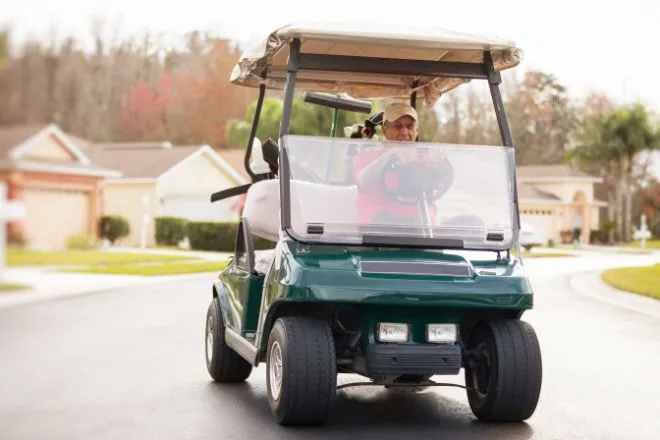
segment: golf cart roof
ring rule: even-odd
[[[265,83],[267,88],[282,89],[285,84],[289,54],[289,44],[295,39],[300,39],[300,54],[336,55],[354,57],[371,57],[402,60],[438,61],[477,64],[483,64],[483,51],[490,51],[496,72],[514,67],[520,63],[522,54],[513,41],[492,37],[479,36],[451,31],[432,26],[408,25],[385,25],[365,23],[353,24],[349,23],[339,24],[299,23],[282,27],[262,37],[258,43],[248,48],[241,56],[234,68],[230,80],[233,84],[257,88],[263,81],[261,75],[265,68],[271,65]],[[465,77],[416,76],[403,73],[354,72],[333,69],[331,64],[321,69],[308,68],[299,70],[296,82],[296,90],[345,93],[361,98],[408,97],[414,91],[413,84],[417,80],[417,95],[432,103],[444,93],[468,81]]]

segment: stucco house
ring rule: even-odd
[[[130,224],[131,234],[120,241],[124,245],[140,245],[144,224],[146,236],[146,245],[155,245],[155,217],[162,216],[181,217],[196,221],[238,221],[238,214],[230,208],[234,200],[227,200],[211,203],[210,196],[213,192],[246,183],[250,179],[238,164],[243,162],[243,151],[230,150],[220,153],[207,145],[174,146],[167,142],[157,143],[114,143],[93,145],[85,150],[93,162],[121,172],[121,177],[110,177],[104,180],[101,186],[103,213],[107,215],[120,214],[127,218]]]
[[[26,209],[26,219],[9,224],[9,232],[13,237],[21,230],[30,247],[42,249],[63,248],[70,236],[96,236],[99,217],[105,214],[121,214],[129,220],[132,233],[120,242],[125,245],[140,245],[143,231],[148,245],[156,244],[154,218],[158,216],[173,216],[202,221],[238,221],[238,213],[231,207],[239,198],[210,203],[210,193],[249,182],[249,177],[243,167],[243,150],[216,150],[207,145],[174,146],[167,142],[98,144],[63,133],[55,124],[0,128],[0,178],[8,183],[8,198],[24,202]],[[561,231],[581,229],[583,242],[589,242],[590,230],[598,228],[600,221],[599,210],[607,204],[594,198],[594,186],[602,180],[565,165],[521,166],[517,168],[521,221],[529,224],[547,241],[561,242]]]
[[[538,166],[517,166],[518,190],[521,222],[529,223],[541,236],[545,242],[552,240],[556,243],[561,243],[561,231],[572,230],[578,227],[581,231],[581,243],[589,243],[590,231],[599,228],[600,220],[600,209],[607,206],[606,202],[595,199],[594,194],[594,185],[602,182],[602,178],[592,176],[567,165],[542,165]]]
[[[94,162],[54,124],[38,124],[6,127],[0,127],[0,179],[7,182],[9,199],[23,202],[25,209],[25,218],[8,224],[8,236],[11,242],[19,235],[23,236],[29,246],[41,249],[56,249],[64,247],[68,238],[72,236],[96,236],[97,220],[101,210],[101,187],[104,179],[120,176],[117,171],[105,168]]]

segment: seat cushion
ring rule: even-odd
[[[269,249],[267,250],[260,250],[254,251],[255,260],[254,269],[257,273],[261,275],[265,275],[268,271],[275,257],[275,249]]]

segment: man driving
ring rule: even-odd
[[[398,164],[404,164],[413,161],[424,162],[424,155],[418,152],[414,145],[406,145],[405,142],[416,142],[420,132],[418,112],[411,106],[404,103],[395,103],[390,105],[384,110],[381,130],[386,140],[400,142],[397,146],[386,146],[382,148],[364,148],[353,158],[353,168],[354,176],[358,186],[358,213],[360,224],[384,224],[415,225],[421,223],[419,207],[416,203],[403,204],[386,195],[386,187],[396,190],[399,184],[394,173],[387,173],[383,176],[384,171],[393,160],[397,160]],[[432,204],[428,204],[429,218],[434,225],[436,216],[436,207]]]

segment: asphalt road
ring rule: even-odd
[[[209,280],[194,280],[57,299],[0,310],[0,439],[223,439],[330,439],[355,437],[374,439],[599,439],[660,439],[660,319],[655,315],[619,307],[573,291],[568,274],[579,270],[621,263],[636,264],[640,257],[615,257],[599,258],[531,260],[527,262],[537,293],[535,310],[525,315],[539,333],[544,363],[544,382],[539,406],[533,417],[523,424],[484,424],[476,421],[469,410],[463,389],[434,388],[419,394],[389,392],[379,388],[357,388],[340,391],[329,422],[321,428],[283,428],[271,421],[266,404],[264,366],[254,370],[247,383],[234,386],[213,384],[205,370],[203,334],[205,315],[211,292]],[[462,376],[452,380],[462,384]],[[341,377],[342,383],[353,378]]]

